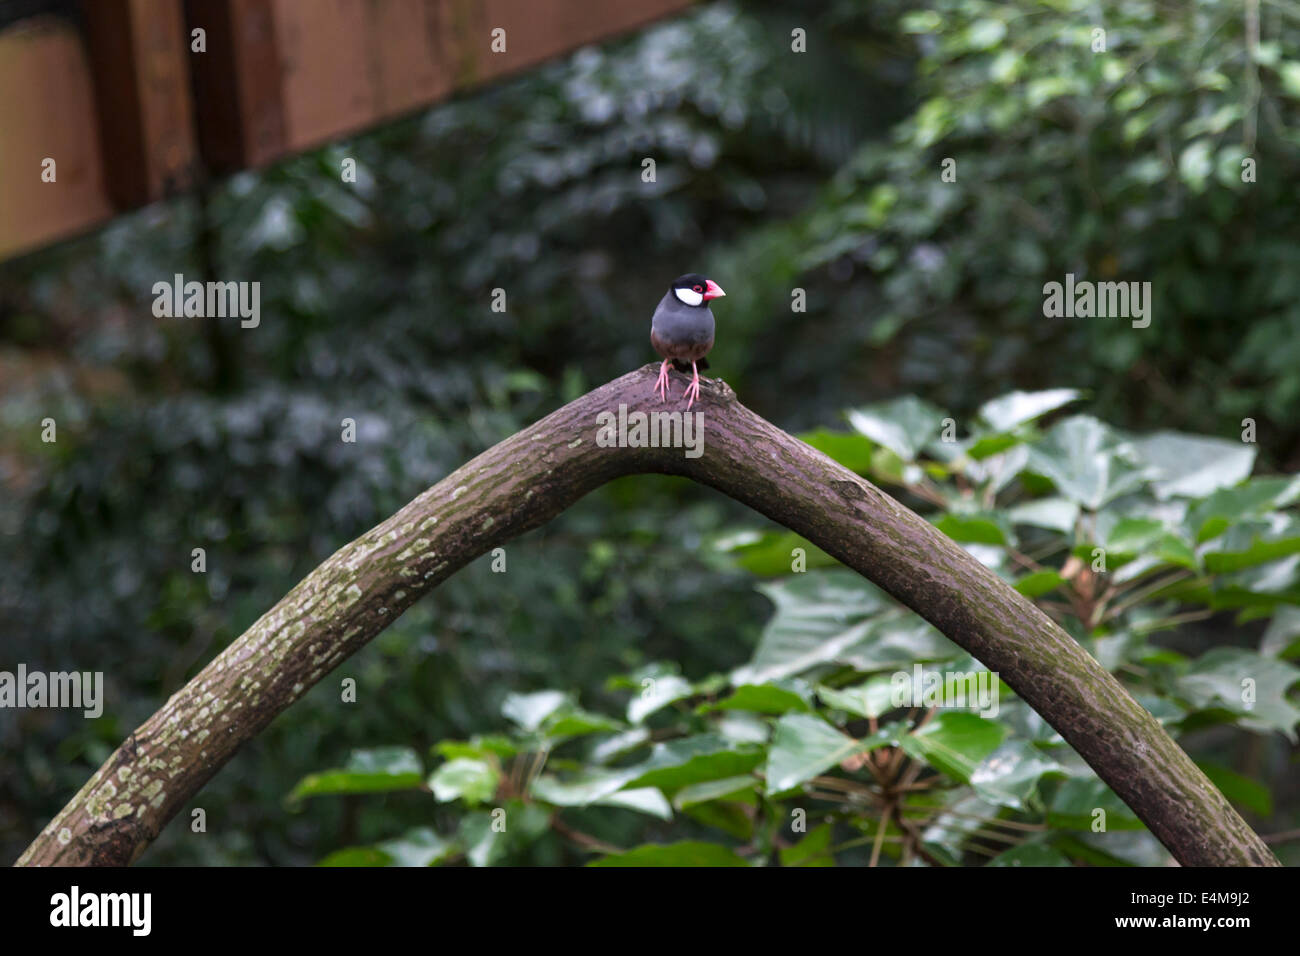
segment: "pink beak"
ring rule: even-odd
[[[711,280],[706,280],[706,290],[702,298],[706,301],[719,297],[725,296],[726,294],[721,287]]]

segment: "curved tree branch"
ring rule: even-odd
[[[1194,763],[1117,681],[1046,615],[932,525],[865,480],[741,406],[726,383],[705,381],[700,405],[704,423],[704,455],[688,459],[681,448],[601,448],[596,440],[600,412],[681,410],[680,401],[662,407],[650,397],[657,366],[649,365],[598,388],[481,454],[324,562],[129,736],[19,859],[19,865],[125,864],[135,860],[183,805],[249,740],[330,671],[374,637],[412,604],[474,558],[554,517],[587,493],[615,477],[637,473],[674,473],[713,487],[800,534],[880,586],[982,661],[1055,728],[1184,865],[1278,865],[1274,856]]]

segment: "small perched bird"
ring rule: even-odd
[[[697,363],[709,352],[714,343],[715,321],[707,302],[726,294],[715,282],[698,274],[686,274],[674,280],[654,312],[650,337],[652,346],[663,358],[655,390],[663,402],[667,400],[669,362],[691,362],[693,377],[684,394],[688,399],[687,411],[699,397],[699,371]]]

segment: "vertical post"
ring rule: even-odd
[[[197,150],[193,128],[193,110],[188,79],[188,51],[180,0],[99,0],[84,5],[85,32],[103,154],[104,181],[114,207],[125,209],[151,202],[191,186]]]
[[[202,29],[206,32],[207,53],[191,54],[190,62],[197,113],[198,138],[207,170],[219,174],[267,164],[288,151],[282,85],[283,62],[276,27],[273,0],[185,0],[187,30]]]

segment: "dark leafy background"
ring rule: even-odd
[[[470,456],[589,387],[649,360],[646,320],[668,277],[702,270],[725,286],[713,365],[754,409],[888,487],[1049,609],[1148,705],[1265,835],[1299,827],[1295,763],[1298,544],[1291,473],[1300,468],[1300,256],[1296,196],[1300,42],[1294,10],[1263,4],[1259,45],[1251,45],[1239,4],[904,2],[717,3],[394,125],[118,220],[99,234],[0,265],[0,667],[105,670],[110,704],[98,722],[55,711],[0,711],[0,859],[11,861],[126,734],[315,565]],[[957,667],[956,649],[812,552],[807,575],[789,574],[792,539],[714,493],[665,478],[620,480],[509,548],[504,576],[482,559],[421,603],[271,726],[193,801],[208,812],[204,836],[173,823],[143,863],[490,862],[1073,863],[1162,862],[1163,851],[1037,718],[1007,695],[996,722],[954,712],[876,711],[871,682],[914,660]],[[261,281],[263,322],[256,331],[151,316],[152,284],[175,274]],[[1153,283],[1153,324],[1043,317],[1042,286],[1067,274]],[[880,822],[903,777],[878,779],[861,754],[886,754],[917,789]],[[785,638],[835,650],[796,668]],[[1241,708],[1240,677],[1258,681],[1258,705]],[[357,680],[358,704],[339,703],[338,677]],[[342,417],[358,421],[357,444],[337,440]],[[790,52],[791,28],[807,30],[809,54]],[[1111,814],[1107,835],[1087,828],[1097,806]],[[357,159],[359,182],[339,182],[342,158]],[[44,416],[58,419],[58,443],[39,441]],[[207,574],[190,572],[190,550],[207,548]],[[496,807],[512,820],[507,840],[490,827]],[[643,157],[657,159],[657,183],[640,181]],[[791,809],[808,811],[806,833],[789,830]],[[1256,422],[1258,444],[1241,443],[1242,418]],[[1257,159],[1256,182],[1241,182],[1242,157]],[[957,160],[957,183],[940,181],[943,159]],[[495,287],[508,291],[507,312],[488,307]],[[1094,27],[1107,29],[1107,53],[1092,52]],[[792,289],[806,291],[807,312],[791,311]]]

